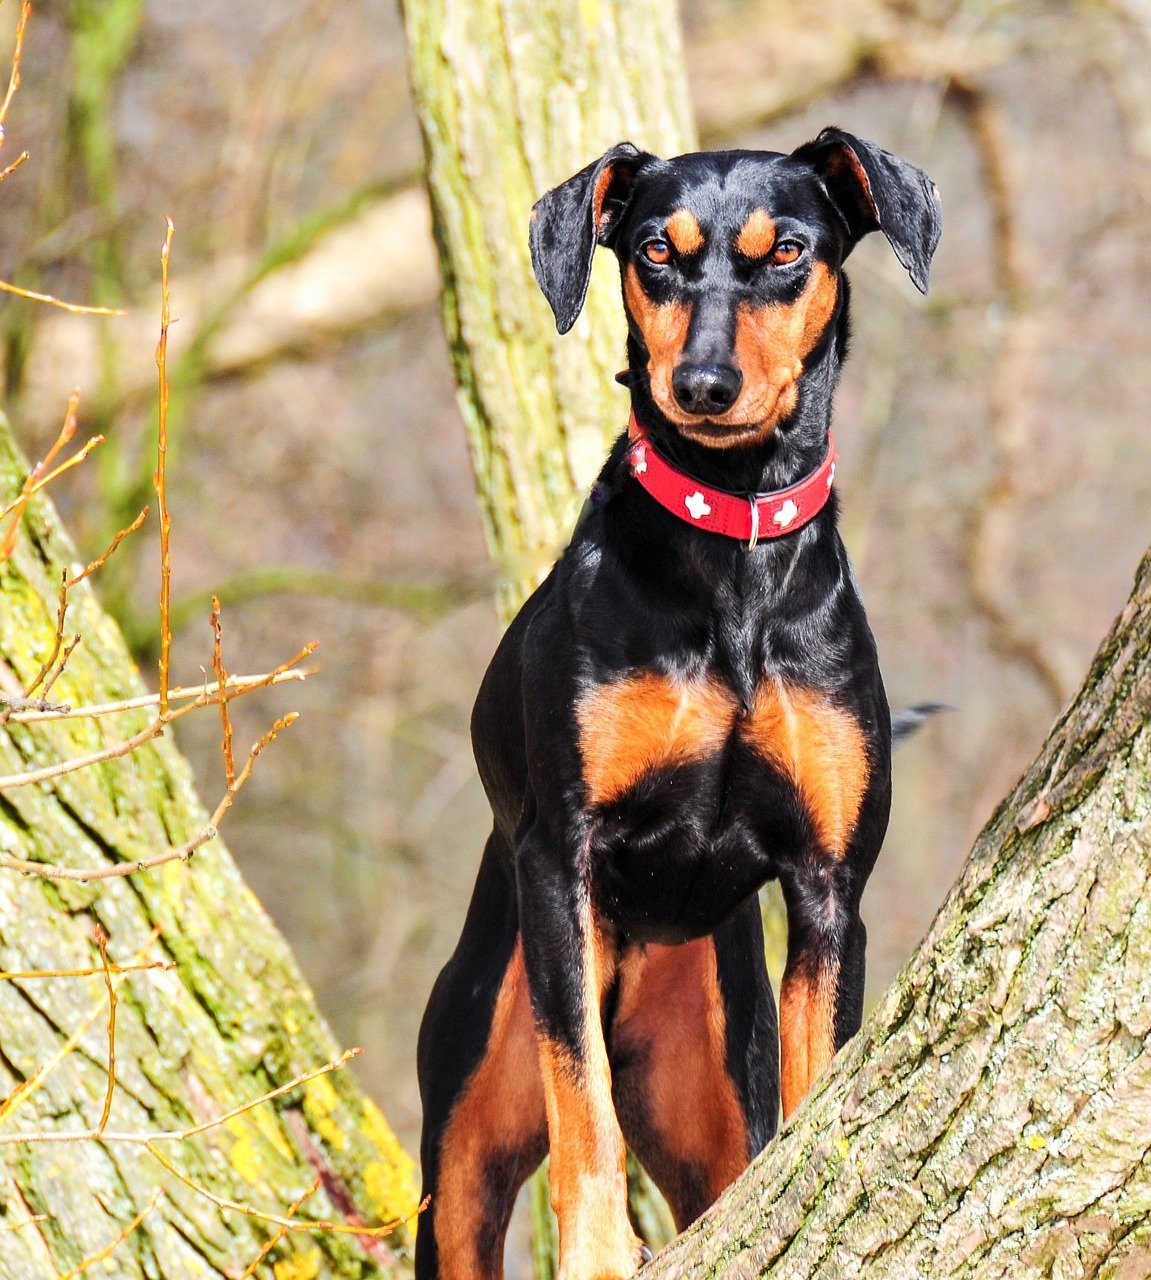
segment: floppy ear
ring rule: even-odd
[[[611,148],[598,160],[543,196],[533,206],[529,237],[533,268],[538,282],[553,311],[560,334],[569,331],[582,309],[589,282],[596,244],[610,245],[630,199],[636,170],[649,156],[629,142],[621,142]]]
[[[845,221],[850,235],[849,252],[863,235],[881,229],[920,292],[927,292],[930,263],[940,237],[942,225],[939,192],[930,178],[917,167],[871,143],[833,127],[824,129],[817,138],[792,152],[794,158],[808,162],[822,178],[829,197]]]

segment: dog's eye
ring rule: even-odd
[[[660,265],[666,264],[670,260],[671,252],[669,245],[663,240],[655,239],[645,243],[642,250],[645,256],[650,262]]]
[[[776,243],[769,257],[769,261],[774,265],[787,265],[796,261],[802,255],[804,248],[803,244],[795,240],[784,239]]]

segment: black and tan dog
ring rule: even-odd
[[[419,1280],[485,1280],[502,1275],[503,1238],[517,1189],[548,1151],[564,1280],[613,1280],[633,1274],[644,1253],[626,1214],[625,1141],[664,1191],[681,1228],[707,1207],[775,1133],[780,1095],[785,1118],[861,1020],[865,937],[858,906],[889,821],[891,723],[874,644],[837,528],[829,415],[848,336],[848,284],[841,264],[862,236],[880,229],[921,290],[940,232],[938,193],[921,170],[834,128],[791,154],[733,151],[659,159],[623,142],[537,203],[531,226],[532,262],[562,332],[577,319],[597,244],[612,248],[620,263],[627,316],[632,428],[614,447],[571,546],[507,631],[482,685],[473,716],[474,751],[495,818],[460,941],[431,996],[419,1040],[424,1188],[433,1197],[417,1231]],[[778,876],[788,906],[789,938],[779,1025],[765,966],[756,889]]]

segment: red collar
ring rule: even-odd
[[[781,537],[808,524],[825,507],[831,492],[837,455],[833,436],[829,431],[827,456],[816,470],[789,488],[763,494],[741,495],[707,486],[671,465],[656,449],[632,411],[628,433],[632,443],[627,457],[632,473],[643,489],[668,511],[693,526],[745,542],[751,550],[758,541]]]

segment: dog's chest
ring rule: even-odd
[[[674,790],[677,775],[692,768],[707,781],[713,804],[717,797],[727,800],[733,779],[754,789],[757,766],[790,784],[807,814],[822,853],[842,857],[861,805],[869,774],[866,740],[857,719],[823,692],[767,676],[758,684],[748,706],[743,705],[730,688],[715,676],[680,679],[655,673],[639,673],[595,686],[581,697],[577,710],[583,776],[589,808],[601,812],[620,807],[638,787],[658,792],[661,780]]]

